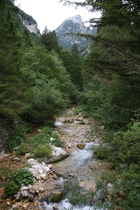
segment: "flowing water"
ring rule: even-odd
[[[56,195],[63,192],[64,188],[64,182],[71,179],[76,181],[80,186],[83,194],[89,190],[95,192],[96,192],[96,184],[101,174],[109,170],[108,164],[100,161],[96,158],[92,149],[90,149],[94,146],[98,146],[101,140],[100,138],[97,138],[96,134],[90,135],[90,131],[95,125],[94,119],[90,118],[83,118],[82,113],[77,115],[74,114],[75,109],[71,108],[61,115],[61,117],[56,118],[55,125],[56,129],[55,130],[62,142],[62,147],[69,155],[67,158],[59,162],[51,164],[52,166],[52,170],[45,181],[36,181],[34,184],[35,189],[42,189],[43,187],[44,192],[39,194],[40,195],[35,195],[33,202],[29,202],[28,200],[24,199],[15,203],[15,201],[9,198],[8,200],[6,199],[1,200],[1,196],[3,191],[2,187],[5,180],[5,176],[2,173],[3,170],[9,171],[13,171],[26,165],[28,160],[25,156],[21,156],[17,159],[16,155],[16,151],[6,155],[2,155],[0,158],[0,205],[0,209],[7,210],[13,210],[12,206],[16,205],[18,209],[28,209],[51,210],[97,210],[97,208],[93,206],[83,206],[73,205],[69,202],[67,198],[58,203],[48,203],[48,198],[49,200],[51,195]],[[38,135],[41,131],[40,129],[36,129],[33,133],[27,135],[27,140],[32,137]],[[29,206],[25,207],[22,206]]]
[[[94,146],[98,146],[100,139],[96,138],[89,138],[87,134],[94,125],[94,121],[91,119],[83,119],[81,115],[74,115],[73,110],[75,109],[71,109],[64,113],[62,117],[56,119],[55,125],[60,138],[66,150],[72,154],[64,160],[54,164],[53,166],[56,170],[63,171],[63,174],[68,177],[74,177],[78,182],[82,189],[96,191],[96,183],[103,171],[108,170],[106,164],[99,161],[95,156],[91,148]],[[87,206],[73,206],[70,202],[66,199],[57,204],[51,203],[47,204],[45,201],[40,209],[47,210],[51,210],[55,209],[62,210],[93,210],[98,208]],[[62,185],[64,181],[63,178],[56,181],[61,183]],[[81,145],[83,149],[78,149],[77,145]]]

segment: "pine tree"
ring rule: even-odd
[[[20,78],[20,71],[22,52],[22,36],[18,30],[18,25],[16,15],[16,11],[15,7],[11,1],[9,0],[1,0],[0,3],[0,14],[1,12],[0,21],[0,44],[1,48],[0,53],[0,61],[1,59],[0,68],[1,70],[0,75],[1,81],[0,86],[1,92],[0,101],[1,99],[0,111],[0,115],[3,117],[8,117],[17,116],[23,112],[26,108],[27,104],[24,84],[22,82]]]
[[[55,52],[59,53],[60,49],[57,38],[55,31],[49,31],[47,27],[45,27],[45,28],[42,35],[41,36],[41,42],[45,47],[48,51],[54,50]]]
[[[71,51],[71,58],[70,56],[71,60],[70,61],[71,63],[69,67],[69,73],[71,77],[73,84],[77,86],[79,90],[80,89],[81,90],[83,85],[82,72],[82,58],[78,49],[77,45],[75,44],[74,44]]]

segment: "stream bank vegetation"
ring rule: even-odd
[[[70,203],[74,205],[78,205],[82,206],[83,205],[87,205],[91,206],[94,205],[94,201],[93,199],[95,195],[95,191],[94,193],[91,189],[91,191],[86,191],[82,189],[79,185],[78,181],[74,179],[69,179],[69,180],[65,182],[64,191],[65,196],[63,197],[66,197],[69,201]]]
[[[7,174],[10,176],[6,177],[10,180],[5,184],[4,189],[4,196],[6,197],[13,196],[17,193],[21,186],[21,184],[25,185],[26,186],[30,184],[33,184],[33,175],[29,170],[25,168],[20,168],[22,169],[18,169],[13,172]]]
[[[41,128],[39,133],[35,136],[28,139],[17,147],[16,150],[16,154],[19,155],[25,155],[26,153],[30,153],[30,156],[33,157],[41,159],[44,158],[50,158],[52,155],[52,150],[51,145],[53,145],[57,147],[61,147],[62,145],[61,141],[59,138],[58,134],[55,132],[54,132],[52,127],[45,126]]]

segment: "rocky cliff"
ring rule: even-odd
[[[33,17],[27,14],[21,10],[19,8],[19,16],[22,22],[22,23],[27,29],[29,31],[32,33],[35,33],[36,35],[40,35],[40,32],[37,26],[37,22],[33,19]]]

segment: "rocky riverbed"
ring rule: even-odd
[[[74,114],[75,109],[71,108],[62,114],[62,116],[58,117],[55,122],[56,130],[62,143],[62,148],[52,147],[53,155],[51,159],[47,162],[39,162],[33,158],[29,158],[29,154],[22,156],[17,157],[15,151],[10,154],[5,154],[1,153],[0,160],[0,171],[4,170],[8,170],[13,171],[18,168],[28,166],[29,170],[33,173],[34,179],[33,185],[25,186],[21,186],[19,192],[15,195],[13,199],[9,198],[5,200],[2,196],[3,192],[3,184],[5,181],[5,177],[1,172],[0,177],[0,201],[1,209],[5,210],[20,209],[37,209],[60,210],[73,208],[74,210],[79,209],[85,209],[90,207],[74,207],[63,199],[60,203],[55,203],[56,199],[56,194],[60,201],[64,190],[64,181],[69,179],[70,177],[74,177],[78,182],[80,186],[86,190],[92,190],[96,193],[96,183],[100,176],[104,171],[109,170],[108,164],[100,161],[96,159],[91,148],[93,145],[97,147],[101,140],[102,139],[94,135],[92,136],[88,135],[95,124],[94,119],[90,118],[83,118],[82,113]],[[62,155],[68,158],[55,163],[53,163],[57,160],[61,159]],[[37,135],[42,130],[37,130],[36,133]],[[96,199],[97,196],[92,199]]]

